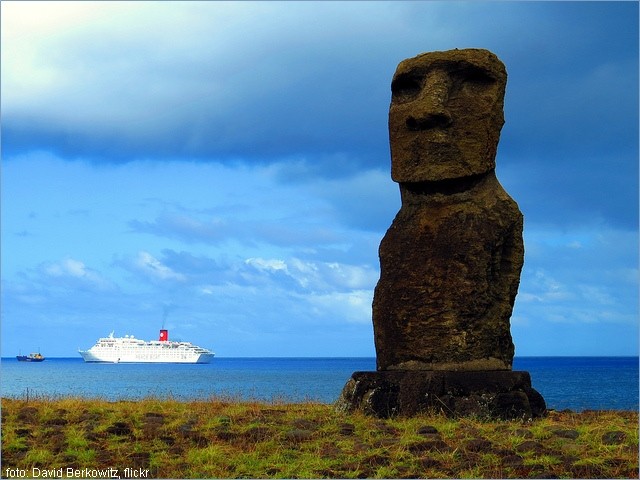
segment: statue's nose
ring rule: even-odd
[[[426,78],[423,86],[421,95],[414,104],[411,114],[407,117],[406,122],[407,127],[411,130],[424,130],[434,128],[446,128],[452,124],[452,118],[447,106],[451,84],[451,80],[445,71],[436,70],[429,73]]]

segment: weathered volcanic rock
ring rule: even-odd
[[[495,168],[495,158],[501,129],[504,123],[503,105],[507,76],[504,64],[490,51],[479,49],[455,50],[440,52],[428,52],[403,61],[398,66],[391,83],[392,99],[389,112],[389,129],[392,164],[392,179],[400,183],[411,182],[436,181],[466,177],[487,172]]]
[[[502,188],[492,172],[476,179],[468,189],[454,193],[429,193],[412,186],[402,185],[403,206],[380,244],[381,276],[374,293],[373,314],[378,369],[502,370],[511,368],[514,350],[510,332],[510,318],[519,283],[524,253],[522,238],[523,219],[515,203]]]
[[[392,178],[400,183],[402,206],[380,245],[381,275],[374,294],[373,318],[378,370],[511,370],[514,349],[510,333],[510,318],[519,283],[524,253],[522,237],[523,219],[517,205],[502,188],[495,175],[495,157],[503,116],[503,101],[507,72],[496,56],[485,50],[471,49],[426,53],[400,63],[393,80],[389,124],[392,159]]]

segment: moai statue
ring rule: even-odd
[[[503,106],[507,74],[503,63],[488,50],[469,49],[426,53],[400,62],[393,78],[389,123],[392,180],[399,182],[402,206],[380,245],[381,276],[374,293],[373,318],[377,365],[376,372],[355,372],[345,386],[335,406],[342,411],[362,410],[377,416],[407,415],[435,409],[450,415],[470,415],[505,418],[531,418],[545,414],[544,398],[532,388],[529,373],[511,371],[514,349],[510,331],[510,320],[523,264],[523,217],[517,205],[502,187],[495,176],[495,159],[501,129],[504,123]]]
[[[468,49],[423,54],[400,63],[391,83],[392,99],[389,114],[392,179],[400,184],[402,206],[380,245],[381,276],[374,295],[373,318],[378,370],[399,369],[454,370],[511,370],[514,348],[510,333],[510,318],[519,283],[524,253],[522,235],[523,219],[517,205],[501,186],[495,175],[495,159],[500,132],[504,123],[503,106],[507,73],[502,62],[488,50]]]

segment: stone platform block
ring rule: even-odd
[[[388,370],[390,371],[355,372],[346,384],[336,404],[338,410],[348,412],[360,410],[368,414],[383,418],[400,415],[407,416],[428,412],[439,413],[454,417],[471,416],[494,419],[528,419],[543,416],[546,410],[546,405],[542,396],[532,387],[529,373],[522,371],[464,371]]]

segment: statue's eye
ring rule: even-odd
[[[496,79],[486,71],[483,69],[475,67],[468,67],[463,70],[458,72],[458,77],[463,83],[481,86],[487,86],[495,83]]]
[[[410,98],[418,94],[422,87],[422,82],[419,76],[412,74],[400,74],[393,80],[391,85],[392,97],[400,100]]]
[[[472,65],[468,65],[463,68],[457,69],[450,73],[453,83],[449,99],[453,101],[460,97],[464,97],[470,95],[481,95],[489,88],[495,84],[497,80],[490,72]]]

